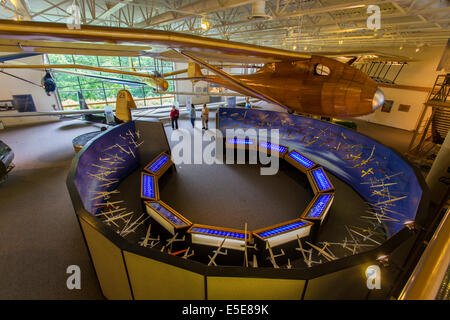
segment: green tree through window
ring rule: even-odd
[[[132,76],[80,69],[60,69],[60,72],[54,72],[54,76],[56,81],[59,95],[62,105],[67,109],[79,109],[77,92],[81,91],[86,101],[90,108],[102,108],[107,104],[114,107],[118,90],[124,89],[129,90],[135,100],[138,107],[141,107],[173,103],[174,100],[171,95],[162,95],[153,93],[153,89],[147,85],[135,86],[120,84],[82,76],[78,74],[88,74],[105,76],[113,78],[141,81],[144,79]],[[155,67],[155,59],[148,57],[133,57],[101,56],[70,55],[48,54],[48,60],[50,64],[76,64],[107,68],[111,68],[130,71],[131,65],[131,61],[138,72],[145,73],[152,73],[156,71],[161,73],[165,73],[173,71],[173,62],[158,61]],[[169,81],[169,87],[168,91],[174,91],[173,81]]]

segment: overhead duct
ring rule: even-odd
[[[248,16],[248,19],[255,20],[260,20],[267,19],[271,18],[271,16],[266,14],[265,12],[266,2],[265,0],[259,0],[261,1],[257,1],[252,4],[252,12],[250,16]]]

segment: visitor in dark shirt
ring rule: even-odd
[[[190,113],[190,119],[193,129],[195,126],[196,113],[194,104],[191,104]]]

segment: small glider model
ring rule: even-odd
[[[203,37],[187,34],[157,30],[103,27],[99,26],[81,26],[81,29],[68,29],[65,24],[0,20],[0,38],[13,39],[20,42],[21,40],[44,41],[40,48],[45,47],[45,42],[65,41],[88,44],[99,43],[122,45],[154,45],[158,48],[146,53],[146,55],[168,60],[190,62],[187,79],[208,81],[240,93],[272,103],[293,112],[330,117],[354,117],[372,113],[384,103],[384,95],[377,83],[364,73],[348,64],[326,57],[279,49]],[[249,75],[231,75],[212,65],[213,62],[265,63],[261,70]],[[166,78],[155,75],[150,77],[154,82],[158,90],[165,91],[168,87]],[[201,68],[209,69],[214,75],[202,75]]]

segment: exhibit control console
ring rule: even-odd
[[[273,226],[253,231],[254,237],[264,242],[268,242],[271,247],[274,247],[295,240],[309,236],[313,223],[300,219],[296,219],[291,221],[286,222]]]
[[[164,153],[159,154],[153,161],[146,166],[145,165],[144,170],[151,174],[156,176],[159,177],[163,175],[172,165],[173,164],[171,160],[169,155],[163,152]]]
[[[143,172],[142,171],[141,176],[141,198],[149,200],[159,200],[159,190],[158,186],[157,177],[150,174]]]
[[[163,152],[145,166],[141,175],[141,197],[144,201],[144,206],[149,216],[172,235],[188,235],[188,240],[191,244],[212,247],[219,247],[241,251],[245,250],[247,245],[258,241],[261,245],[268,244],[272,247],[278,246],[307,237],[315,237],[320,227],[325,220],[334,199],[334,188],[326,174],[324,169],[315,162],[296,150],[291,150],[286,146],[264,141],[257,144],[255,140],[250,138],[235,138],[226,139],[225,144],[227,148],[245,149],[254,148],[259,152],[270,154],[276,154],[306,175],[314,192],[315,196],[299,218],[256,230],[247,232],[243,230],[198,224],[194,224],[181,214],[159,199],[158,181],[173,164],[170,155]]]
[[[244,231],[236,229],[218,227],[194,224],[188,231],[191,237],[191,241],[193,244],[197,244],[216,247],[220,247],[224,248],[237,250],[241,251],[245,250],[246,239],[248,243],[251,239],[251,236],[249,232],[247,232],[247,238]]]
[[[146,210],[149,215],[162,226],[173,235],[183,229],[188,228],[193,224],[191,222],[162,201],[145,201]]]

